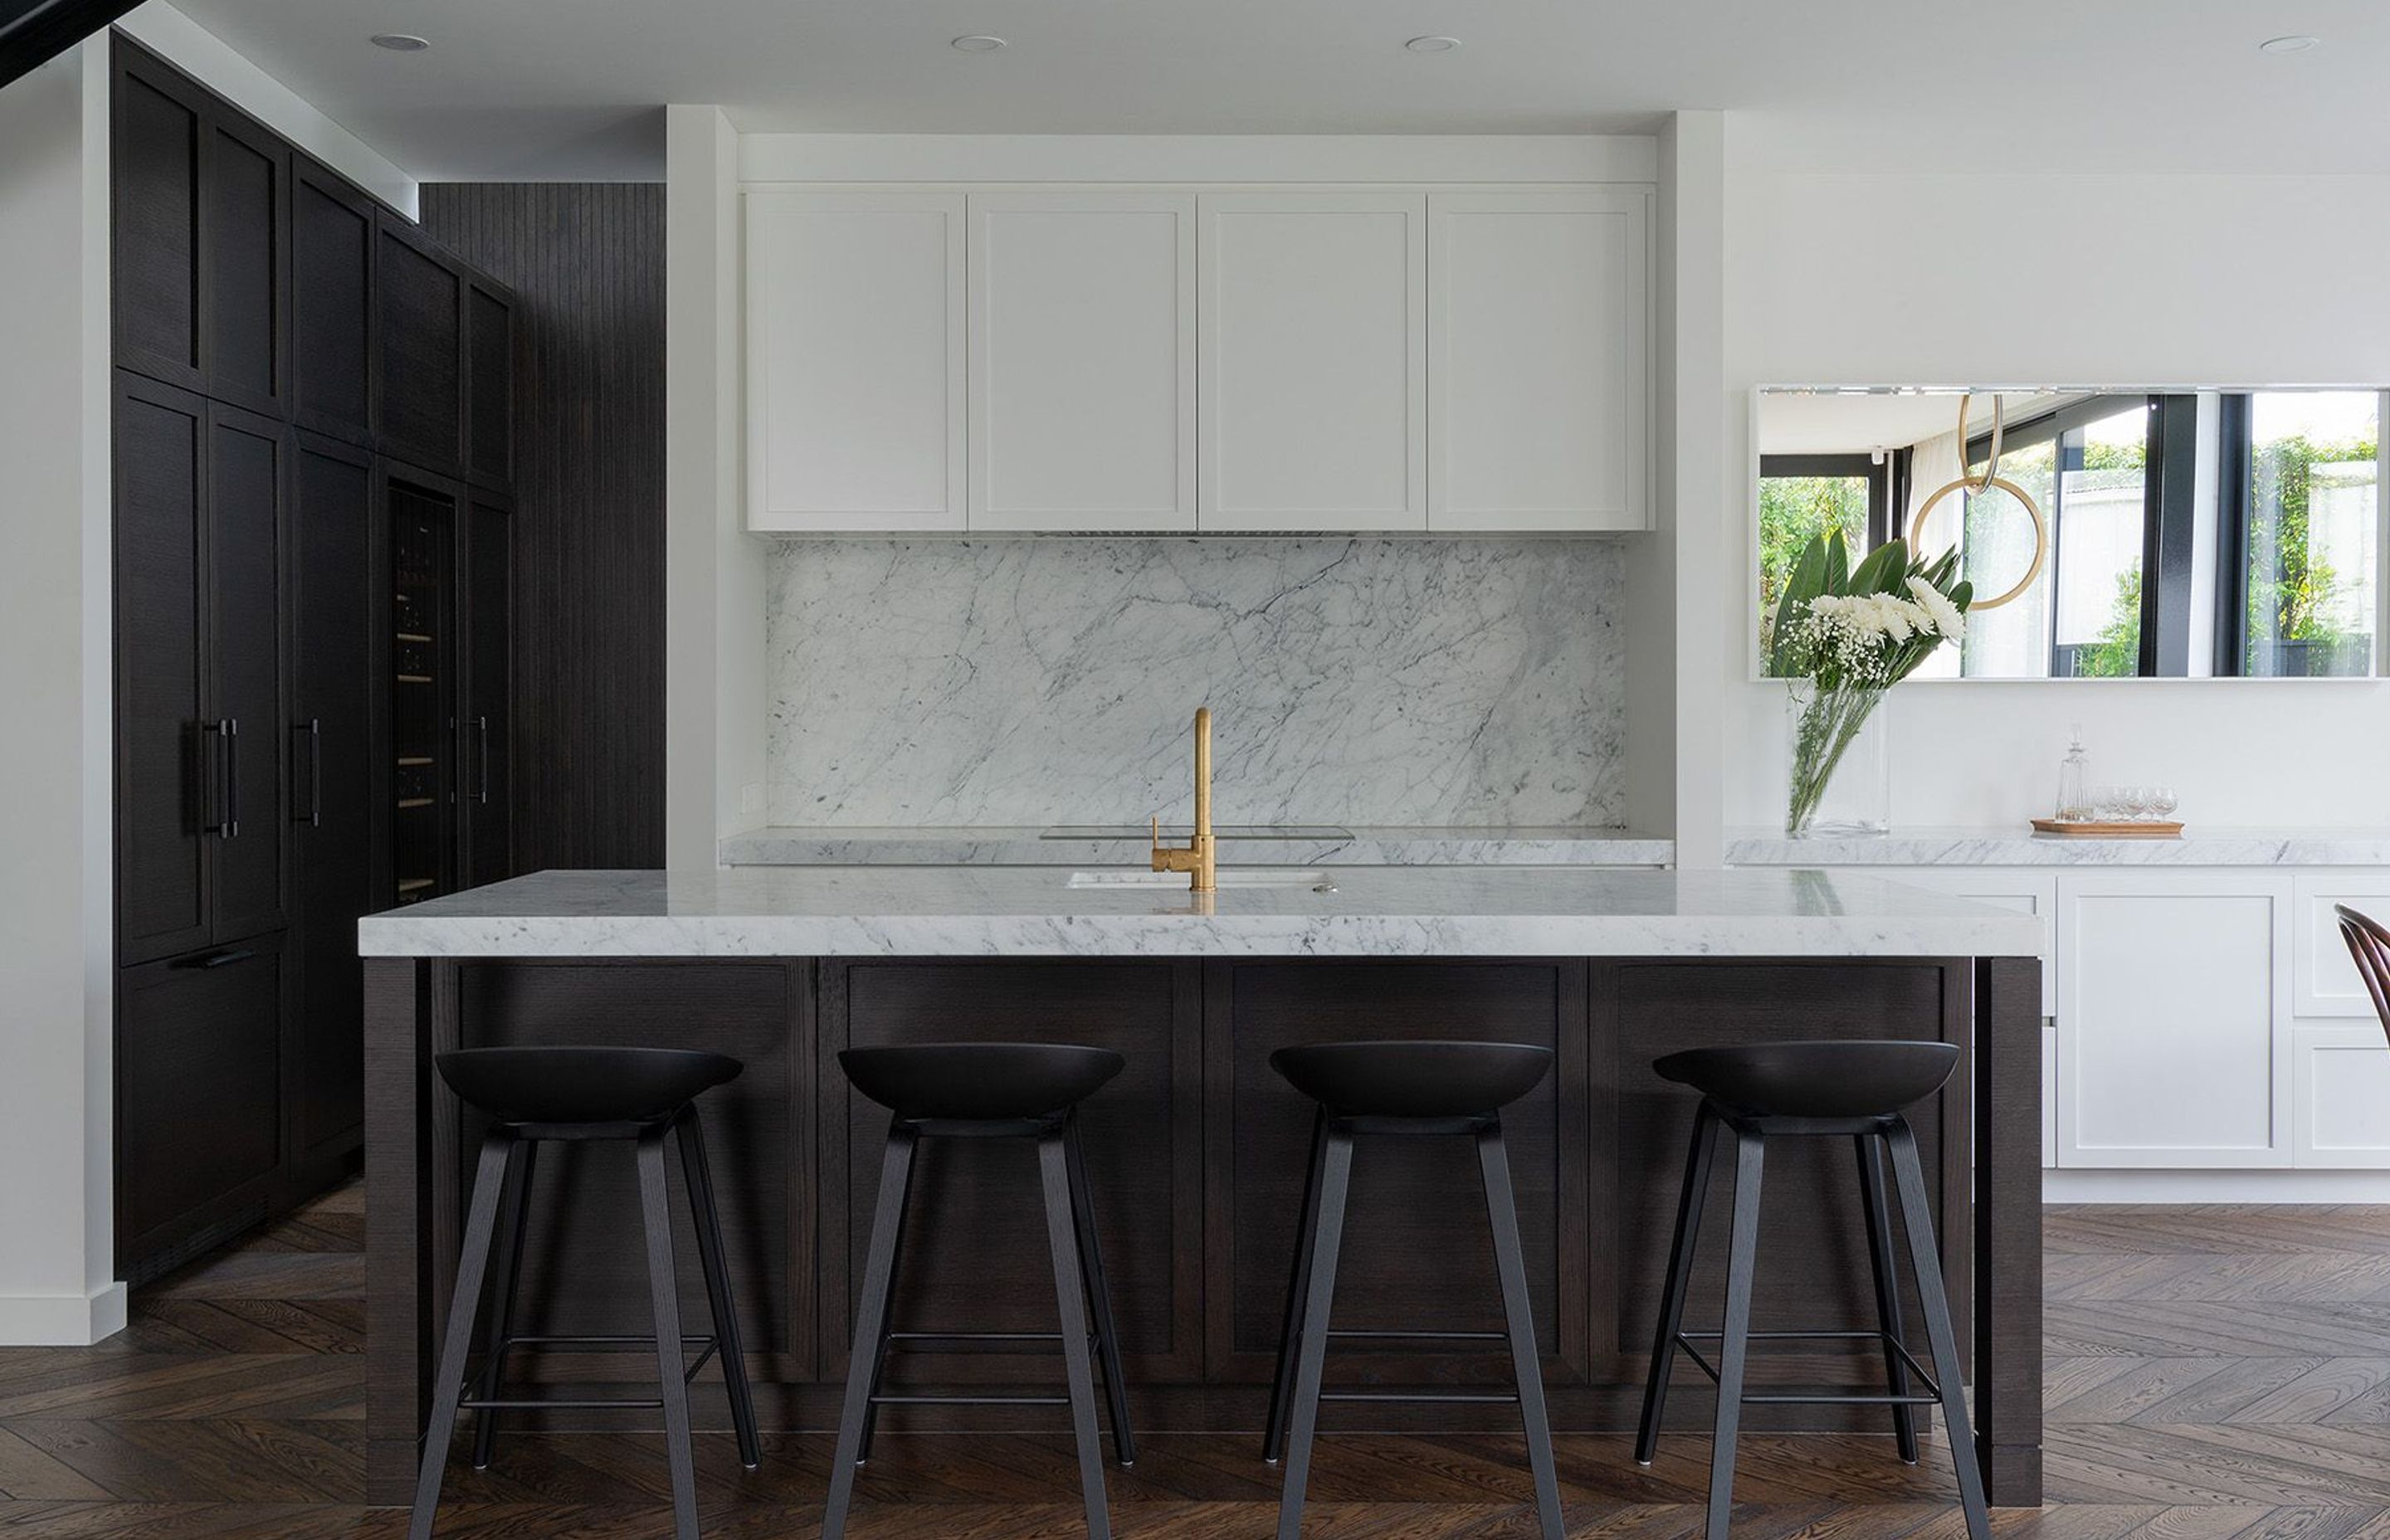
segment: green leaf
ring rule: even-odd
[[[1848,559],[1847,548],[1841,533],[1838,529],[1826,535],[1825,570],[1820,593],[1842,595],[1847,593]]]
[[[1768,672],[1773,676],[1782,676],[1787,670],[1792,622],[1805,610],[1806,602],[1822,591],[1827,560],[1825,538],[1813,536],[1803,550],[1786,580],[1773,623]]]
[[[1876,548],[1849,574],[1847,593],[1861,595],[1898,592],[1908,571],[1908,554],[1904,542],[1894,539]]]

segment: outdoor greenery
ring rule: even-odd
[[[1816,538],[1838,532],[1850,548],[1865,549],[1868,535],[1869,489],[1864,478],[1852,477],[1763,477],[1760,482],[1761,614],[1764,618],[1775,614],[1787,577],[1805,547]]]
[[[2378,445],[2369,439],[2320,443],[2297,433],[2253,446],[2253,498],[2246,555],[2249,656],[2255,661],[2263,643],[2304,641],[2319,651],[2335,651],[2352,640],[2330,613],[2340,593],[2341,576],[2311,545],[2310,494],[2315,467],[2375,460]]]

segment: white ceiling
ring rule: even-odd
[[[2112,170],[2390,172],[2390,6],[2378,0],[2020,0],[1963,6],[1894,0],[176,0],[197,20],[424,180],[660,176],[662,103],[720,102],[744,130],[960,133],[1569,133],[1635,130],[1679,106],[1735,109],[1738,151],[1775,164]],[[2255,45],[2281,33],[2316,33],[2325,45],[2302,55],[2264,57]],[[367,45],[374,32],[421,33],[434,47],[407,56]],[[1438,32],[1461,38],[1458,51],[1429,57],[1404,51],[1406,38]],[[964,32],[1003,35],[1007,50],[970,56],[947,45]]]

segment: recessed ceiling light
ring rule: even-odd
[[[2260,52],[2275,55],[2295,54],[2310,50],[2319,46],[2320,41],[2316,35],[2292,34],[2270,38],[2258,45]]]
[[[1459,45],[1459,40],[1452,36],[1437,34],[1413,37],[1405,44],[1406,48],[1415,53],[1427,54],[1438,54],[1456,50]]]
[[[430,46],[428,40],[418,35],[397,33],[373,34],[369,40],[374,45],[387,50],[408,53],[426,51]]]
[[[951,42],[951,46],[958,50],[970,53],[989,53],[1002,49],[1008,45],[1005,39],[988,34],[971,34],[954,38]]]

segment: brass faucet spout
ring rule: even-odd
[[[1152,820],[1150,864],[1155,872],[1189,872],[1191,891],[1209,894],[1216,890],[1216,842],[1211,816],[1212,742],[1210,710],[1203,706],[1195,713],[1194,795],[1195,828],[1189,842],[1185,848],[1165,845],[1160,836],[1158,816]]]

